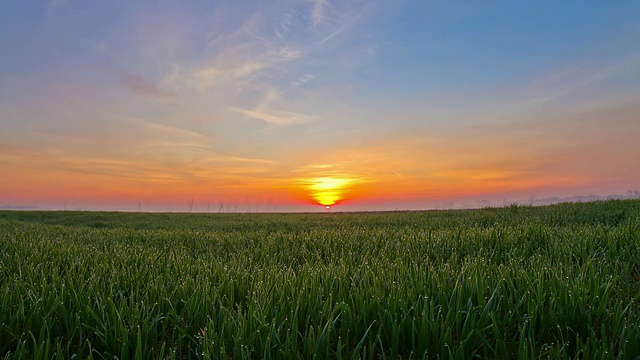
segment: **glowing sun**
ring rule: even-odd
[[[323,177],[314,177],[316,178],[303,179],[304,186],[315,202],[323,206],[328,210],[342,200],[348,187],[354,183],[354,179],[345,178]]]

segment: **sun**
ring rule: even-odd
[[[325,207],[328,211],[333,206],[342,201],[348,188],[355,182],[353,179],[346,177],[314,177],[316,178],[301,179],[303,186],[315,202],[320,205]]]

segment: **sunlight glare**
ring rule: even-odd
[[[354,179],[344,178],[320,177],[305,180],[306,185],[305,186],[310,193],[312,198],[319,204],[323,206],[328,210],[332,206],[336,204],[343,199],[346,188],[354,183]]]

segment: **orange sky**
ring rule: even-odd
[[[434,132],[428,136],[400,131],[396,134],[382,137],[371,145],[348,144],[312,153],[289,155],[287,162],[240,158],[202,156],[196,147],[182,156],[192,159],[177,167],[170,158],[175,150],[156,148],[156,153],[120,161],[98,159],[90,154],[55,154],[3,148],[2,160],[7,171],[0,181],[3,189],[12,189],[3,195],[5,203],[58,207],[93,208],[97,203],[106,208],[136,209],[139,202],[148,210],[184,210],[192,197],[199,211],[240,211],[315,210],[304,204],[337,205],[336,209],[381,209],[436,207],[440,204],[465,200],[473,206],[483,199],[495,204],[502,200],[525,201],[531,198],[588,194],[622,193],[632,188],[639,177],[637,163],[629,154],[640,154],[640,147],[636,141],[637,125],[635,114],[640,113],[640,107],[634,105],[607,113],[588,114],[561,119],[550,119],[542,126],[537,121],[523,122],[519,126],[493,125],[489,128],[473,125]],[[571,123],[579,121],[580,127]]]

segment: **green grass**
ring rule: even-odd
[[[352,214],[168,214],[60,212],[0,212],[0,356],[9,359],[91,358],[96,359],[218,359],[222,358],[325,359],[423,359],[629,359],[640,354],[640,200],[627,200],[535,207],[514,206],[481,210]]]

